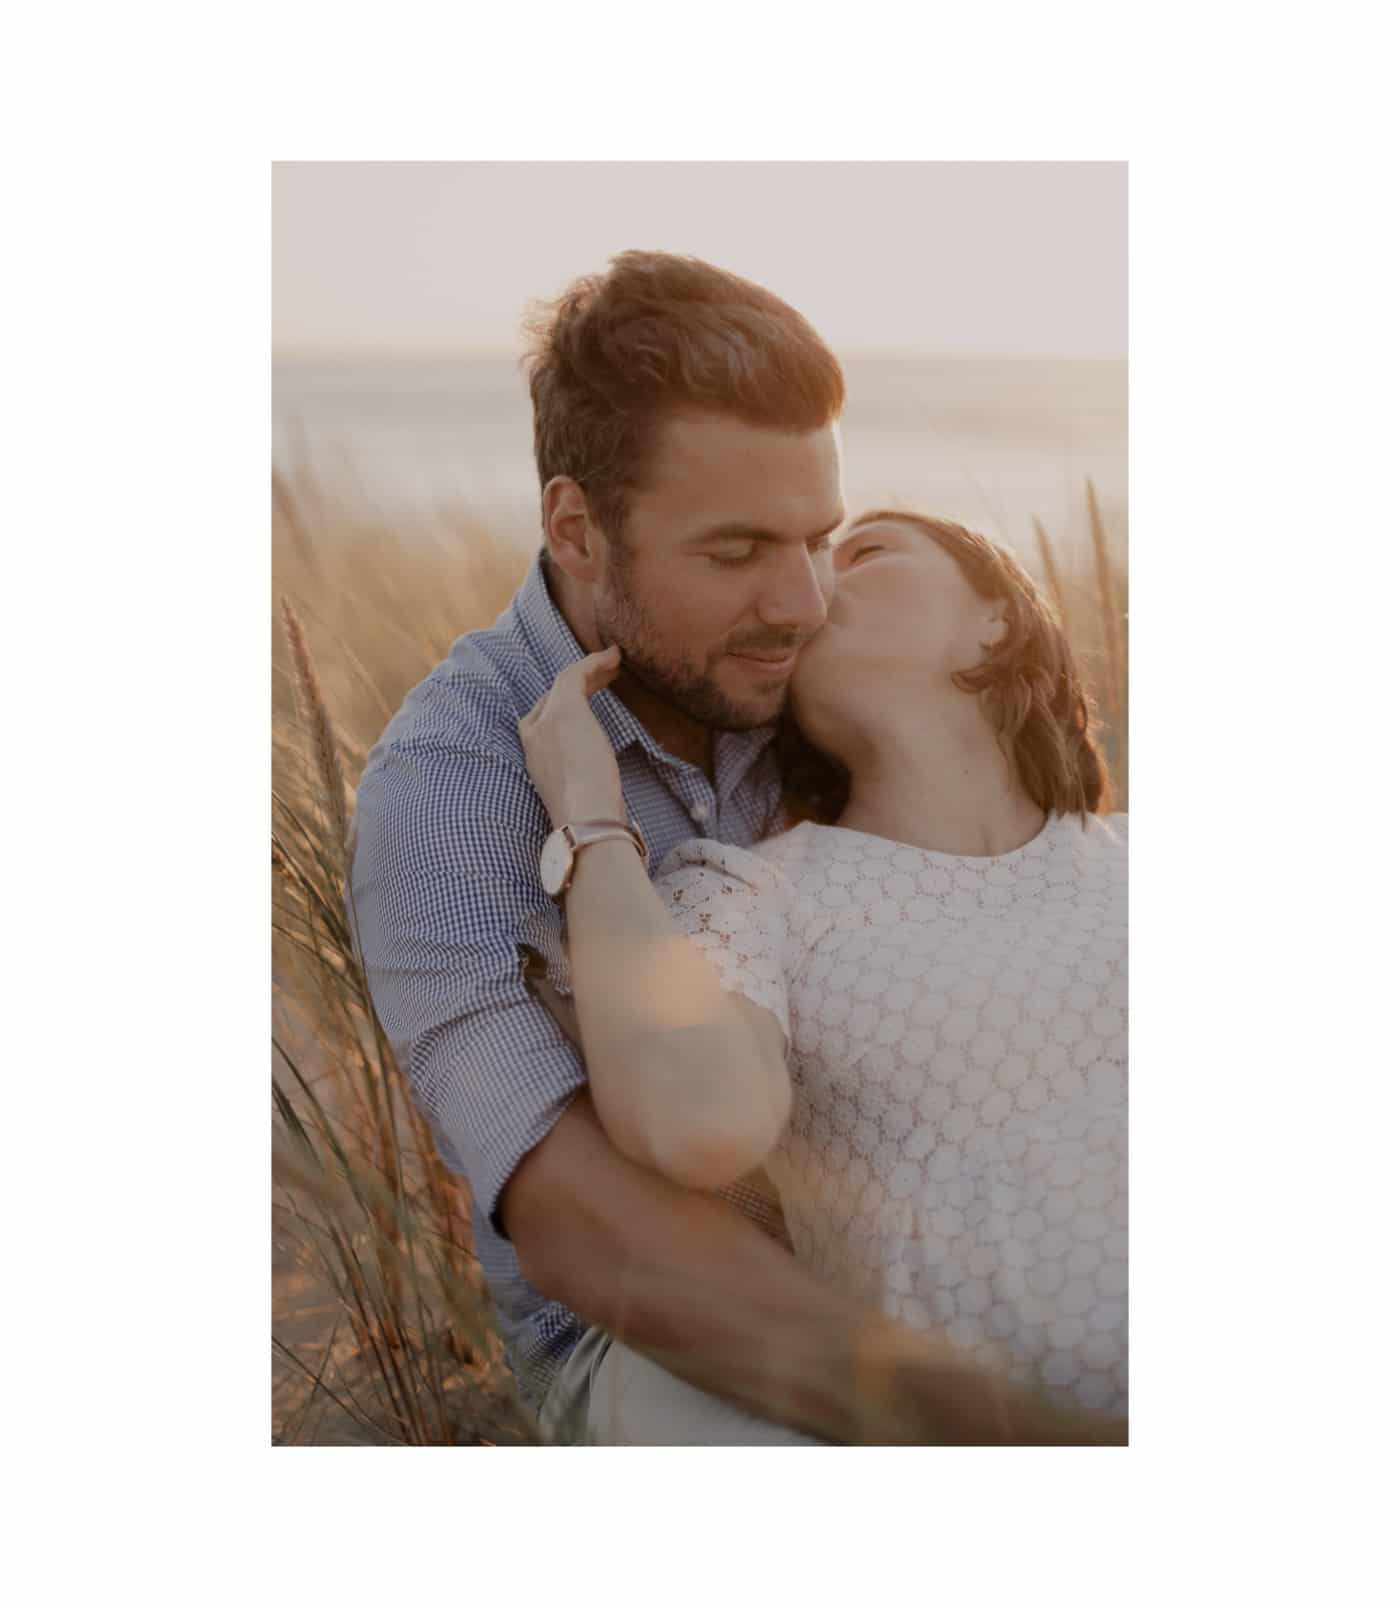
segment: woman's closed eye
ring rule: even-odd
[[[883,547],[878,544],[859,544],[846,563],[846,567],[848,568],[858,563],[868,555],[884,551]]]

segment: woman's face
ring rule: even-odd
[[[977,595],[954,558],[931,536],[916,526],[891,518],[860,526],[835,549],[835,590],[825,624],[802,652],[790,684],[793,712],[802,727],[826,725],[833,716],[851,717],[905,688],[924,701],[938,688],[953,690],[951,676],[979,664],[1003,630],[1001,604]]]

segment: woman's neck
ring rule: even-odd
[[[970,695],[959,695],[959,705],[942,712],[927,711],[917,724],[885,716],[863,732],[847,763],[852,777],[849,800],[837,823],[842,827],[944,853],[984,858],[1008,853],[1032,840],[1044,826],[1046,815],[1027,794],[994,731]]]

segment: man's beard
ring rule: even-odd
[[[622,650],[622,668],[653,696],[699,724],[718,731],[743,732],[771,723],[780,714],[785,694],[778,697],[769,709],[746,708],[724,692],[705,668],[664,660],[660,651],[661,636],[626,584],[624,575],[614,569],[604,609],[595,609],[595,628],[604,647],[616,642]]]

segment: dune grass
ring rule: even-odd
[[[441,1162],[374,1015],[345,909],[352,790],[371,747],[395,707],[464,630],[490,622],[514,590],[529,558],[499,547],[465,522],[450,532],[465,556],[450,564],[421,530],[402,535],[337,510],[318,487],[273,479],[274,584],[279,618],[274,638],[272,851],[273,1031],[274,1439],[280,1443],[522,1444],[539,1438],[510,1383],[471,1246],[469,1191]]]
[[[274,603],[272,865],[273,1440],[278,1444],[531,1444],[541,1435],[515,1394],[472,1249],[468,1186],[443,1166],[374,1015],[345,909],[353,788],[388,718],[463,632],[490,624],[506,606],[533,558],[528,532],[491,532],[459,510],[391,522],[308,478],[273,476],[272,509]],[[1127,808],[1127,714],[1126,586],[1122,543],[1107,532],[1091,485],[1087,488],[1085,529],[1052,538],[1035,524],[1040,576],[1073,638],[1095,693],[1120,808]]]

